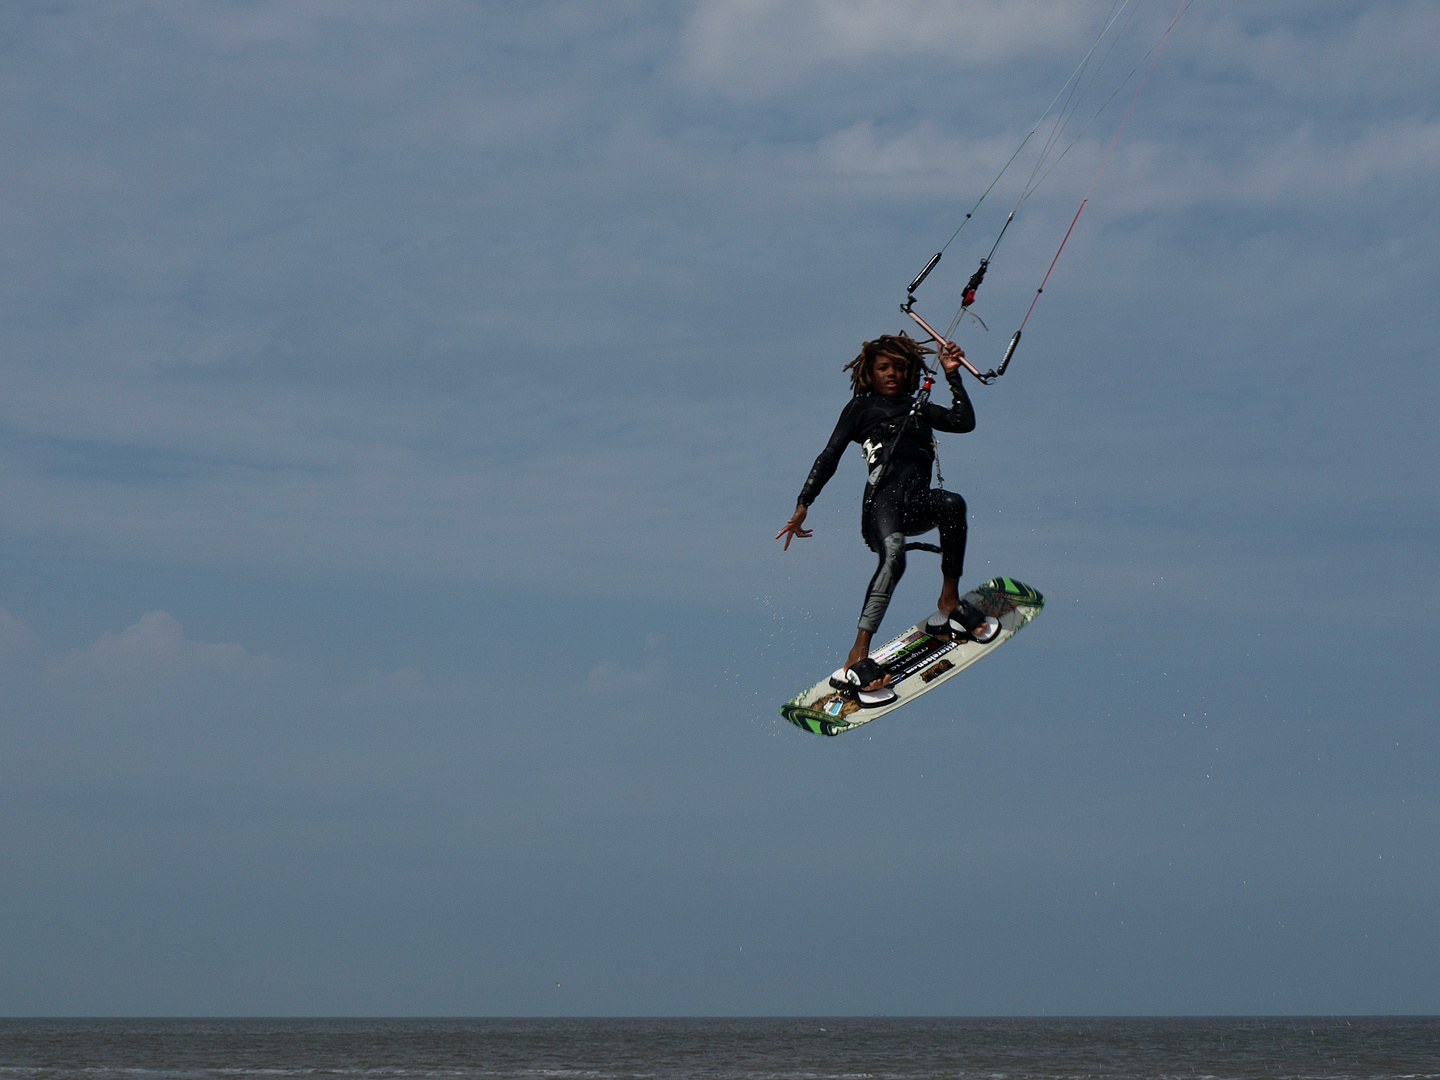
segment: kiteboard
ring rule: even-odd
[[[982,645],[961,635],[940,638],[927,633],[924,619],[869,654],[892,676],[891,686],[897,698],[882,707],[865,708],[830,685],[828,676],[780,707],[782,717],[810,733],[833,736],[883,716],[930,691],[1000,646],[1040,612],[1045,600],[1038,591],[1014,579],[1002,577],[985,582],[962,597],[981,611],[998,619],[1002,628],[994,639]]]

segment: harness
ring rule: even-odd
[[[862,510],[864,517],[868,520],[872,509],[875,496],[879,491],[899,443],[906,430],[915,425],[925,405],[929,403],[930,392],[934,384],[933,372],[922,364],[924,375],[921,386],[916,393],[910,409],[904,418],[895,424],[895,430],[889,442],[881,448],[879,464],[868,475],[867,492]],[[904,550],[922,550],[943,554],[942,548],[937,545],[921,542],[906,542]],[[931,440],[939,488],[943,489],[943,476],[940,471],[937,442],[932,432]]]

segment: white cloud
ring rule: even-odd
[[[904,198],[929,197],[955,198],[957,192],[981,191],[1011,155],[1023,134],[1007,132],[999,137],[979,139],[948,131],[930,120],[900,131],[884,131],[870,121],[861,121],[821,138],[816,145],[811,171],[833,178],[839,188],[854,186],[861,194],[877,197],[896,196]]]
[[[1377,182],[1435,181],[1440,178],[1440,121],[1426,121],[1413,118],[1395,122],[1369,125],[1356,137],[1347,141],[1320,138],[1312,125],[1307,124],[1284,142],[1257,155],[1248,172],[1231,190],[1234,198],[1283,199],[1299,194],[1319,199],[1348,199]]]
[[[1418,185],[1427,190],[1440,182],[1440,122],[1413,118],[1370,124],[1349,137],[1305,123],[1283,137],[1257,140],[1208,153],[1148,139],[1136,139],[1118,149],[1108,168],[1095,209],[1102,213],[1192,209],[1207,205],[1239,208],[1325,211],[1394,186]],[[1083,148],[1077,156],[1098,161],[1099,146]]]
[[[269,658],[251,656],[242,645],[234,643],[209,643],[187,638],[179,621],[163,610],[155,610],[145,614],[135,623],[118,633],[108,632],[88,648],[68,658],[65,666],[71,670],[88,670],[105,676],[127,678],[194,673],[236,674],[265,665]]]
[[[1411,118],[1370,124],[1348,135],[1305,122],[1285,135],[1235,140],[1230,146],[1198,148],[1152,138],[1123,138],[1101,179],[1091,213],[1194,209],[1205,204],[1252,208],[1326,208],[1353,199],[1379,186],[1440,183],[1440,121]],[[1022,132],[979,141],[928,122],[901,132],[885,132],[865,120],[819,140],[814,153],[815,169],[870,196],[915,198],[981,189],[1009,155]],[[1071,149],[1062,167],[1038,193],[1034,206],[1052,200],[1073,207],[1101,158],[1106,141],[1088,136]],[[1029,167],[1031,159],[1023,157],[1013,174]],[[1002,181],[1000,199],[1014,196]]]
[[[990,66],[1024,55],[1070,46],[1105,12],[1103,6],[1048,0],[986,0],[941,4],[919,0],[709,0],[697,6],[686,27],[682,49],[682,69],[687,80],[744,99],[754,99],[802,81],[821,71],[873,61],[936,63],[949,67]]]
[[[585,690],[588,694],[607,697],[632,695],[652,689],[662,681],[665,673],[665,666],[662,655],[663,649],[663,638],[658,635],[652,634],[646,636],[645,660],[638,667],[626,667],[613,662],[603,662],[591,668],[585,684]]]

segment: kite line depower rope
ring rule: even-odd
[[[1193,0],[1182,0],[1163,33],[1047,168],[1041,172],[1061,134],[1088,91],[1079,89],[1084,73],[1095,52],[1132,0],[1120,0],[1083,58],[948,239],[910,283],[900,310],[918,324],[939,347],[949,343],[950,336],[973,302],[994,254],[1020,207],[1092,125],[1146,61],[1150,61],[1085,193],[998,367],[982,373],[962,356],[961,364],[986,386],[1004,374],[1015,352],[1025,326],[1108,161],[1169,36]],[[915,293],[971,218],[1068,89],[1069,94],[1029,178],[991,248],[962,291],[961,305],[944,336],[935,330],[914,309]],[[1138,2],[1120,32],[1116,34],[1090,81],[1093,85],[1120,36],[1134,19]]]

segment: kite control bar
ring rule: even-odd
[[[1004,374],[1018,344],[1021,334],[1018,330],[1010,341],[999,368],[982,373],[962,355],[959,359],[960,364],[982,383],[987,385]],[[914,321],[942,348],[950,343],[933,328],[913,309],[914,299],[912,294],[899,309]]]
[[[937,345],[942,347],[950,343],[931,327],[913,308],[915,300],[914,292],[939,262],[943,254],[943,250],[934,255],[907,288],[907,299],[900,309],[930,335]],[[983,282],[992,257],[1015,215],[1012,210],[987,256],[980,261],[978,268],[969,279],[962,293],[961,312],[966,311],[975,300],[978,289]],[[959,362],[983,384],[987,385],[1004,374],[1019,342],[1021,331],[1017,330],[1007,348],[999,368],[983,374],[962,356]]]
[[[930,256],[930,261],[924,264],[924,269],[914,276],[914,281],[910,282],[910,287],[906,289],[906,297],[900,306],[900,310],[904,312],[918,324],[922,330],[935,340],[937,346],[944,347],[951,343],[936,333],[935,328],[921,318],[914,308],[914,292],[930,274],[940,260],[940,256],[945,255],[945,248]],[[989,268],[989,261],[995,257],[995,249],[999,247],[999,242],[1005,238],[1005,230],[1015,218],[1015,213],[1012,209],[994,242],[991,248],[991,252],[982,259],[978,269],[976,269],[960,294],[960,311],[968,311],[975,300],[975,293],[985,281],[985,273]],[[1020,342],[1020,330],[1017,330],[1009,342],[1009,346],[1005,350],[1005,359],[1000,361],[998,369],[992,369],[984,373],[963,356],[959,359],[967,371],[987,386],[1003,375],[1009,365],[1009,361],[1015,354],[1015,348]],[[959,321],[959,314],[956,314],[956,321]],[[967,220],[970,215],[965,215]],[[1025,328],[1023,323],[1020,328]]]

